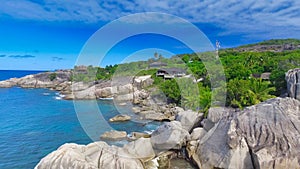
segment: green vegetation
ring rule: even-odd
[[[159,88],[169,99],[169,101],[189,109],[197,110],[206,113],[210,106],[217,106],[217,101],[221,96],[226,97],[226,106],[242,108],[246,106],[250,106],[274,97],[279,96],[284,93],[286,89],[285,74],[289,69],[300,67],[300,50],[277,52],[240,52],[229,49],[219,51],[220,64],[213,58],[216,57],[214,52],[198,53],[177,55],[170,58],[165,58],[157,53],[155,54],[155,58],[152,58],[147,61],[141,61],[128,63],[100,68],[87,67],[86,72],[76,73],[76,67],[72,80],[89,82],[94,80],[109,79],[115,76],[151,75],[154,80],[153,88]],[[188,73],[193,75],[196,79],[201,79],[197,83],[190,78],[176,78],[169,81],[155,75],[157,69],[153,68],[148,68],[149,64],[157,61],[167,63],[169,67],[185,68]],[[259,43],[258,44],[270,45],[277,44],[300,44],[300,40],[289,39],[285,40],[272,40]],[[270,78],[262,79],[256,76],[267,72],[271,73]],[[224,69],[227,84],[222,84],[221,75],[222,71],[220,67]],[[216,84],[209,83],[211,81],[216,82]]]
[[[52,73],[48,75],[48,77],[50,80],[51,81],[55,80],[57,76],[57,74],[56,73]]]
[[[84,67],[86,66],[75,66],[73,70],[73,74],[72,75],[71,80],[77,82],[81,81],[84,82],[91,82],[99,80],[104,80],[111,79],[115,72],[118,67],[118,65],[113,65],[115,66],[110,65],[103,68],[90,66]]]
[[[291,44],[298,45],[300,44],[300,40],[298,39],[270,39],[272,40],[268,40],[261,42],[253,44],[246,45],[240,46],[240,48],[243,47],[248,47],[260,45],[278,45]]]
[[[268,99],[275,97],[275,96],[270,94],[270,93],[275,91],[275,87],[271,87],[269,81],[262,81],[262,79],[255,79],[251,78],[250,80],[246,80],[240,79],[234,78],[236,79],[231,79],[227,84],[227,105],[234,107],[236,107],[243,108],[243,107],[252,105],[257,104]]]
[[[285,73],[289,70],[300,66],[300,51],[298,50],[285,52],[239,52],[228,50],[224,50],[219,53],[220,59],[224,69],[227,83],[226,106],[236,107],[241,108],[259,103],[268,99],[281,95],[286,90]],[[206,59],[206,64],[205,66],[196,54],[190,54],[178,55],[187,65],[190,73],[192,73],[196,79],[202,78],[203,80],[197,83],[199,91],[199,94],[195,92],[195,88],[184,87],[180,88],[180,79],[164,81],[165,80],[157,80],[160,78],[155,78],[155,85],[159,86],[164,93],[176,103],[181,105],[183,107],[189,108],[206,112],[210,106],[212,93],[210,79],[218,79],[218,77],[214,77],[221,71],[209,64],[211,62],[205,58],[205,54],[201,53],[200,55],[202,59]],[[269,79],[254,78],[253,76],[255,74],[259,75],[266,72],[270,72],[271,74]],[[213,71],[210,76],[208,73],[206,67]],[[195,95],[187,94],[185,93],[196,93]],[[221,94],[215,93],[216,97]],[[213,90],[216,92],[221,92],[217,90]],[[181,92],[180,89],[184,89]]]

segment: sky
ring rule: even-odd
[[[143,0],[108,0],[104,1],[98,0],[78,0],[74,1],[68,0],[9,0],[0,3],[0,69],[5,70],[49,70],[71,68],[78,63],[79,56],[83,54],[84,48],[88,46],[91,39],[104,27],[119,18],[134,14],[148,12],[157,12],[181,18],[196,26],[212,44],[219,39],[222,49],[276,38],[300,38],[300,1],[294,0],[247,0],[243,1],[229,0],[220,0],[216,1],[206,0],[153,0],[149,1]],[[178,39],[163,35],[144,33],[122,39],[112,47],[100,62],[95,62],[95,65],[105,66],[106,65],[120,63],[134,54],[140,56],[136,58],[147,58],[152,57],[154,52],[162,52],[164,56],[168,57],[172,55],[192,52],[189,46]],[[167,17],[150,18],[144,17],[135,18],[126,24],[135,25],[148,24],[145,29],[155,29],[162,25],[169,24],[173,26],[166,29],[172,31],[172,27],[180,28],[183,24]],[[110,37],[121,36],[129,29],[124,23],[115,28],[111,28],[112,32],[106,32],[105,36],[97,36],[99,42],[98,47],[102,47],[111,40]],[[187,40],[196,42],[194,33],[186,29],[185,34]]]

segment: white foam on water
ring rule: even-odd
[[[53,97],[57,100],[62,100],[62,97],[57,96]]]
[[[152,130],[148,131],[143,131],[148,134],[152,134],[155,130]]]
[[[113,100],[113,97],[109,98],[99,98],[99,100]]]

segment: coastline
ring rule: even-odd
[[[260,159],[261,161],[252,161],[256,160],[253,151],[256,146],[262,146],[265,151],[272,151],[267,145],[275,141],[267,139],[263,142],[257,142],[255,146],[248,142],[248,136],[259,140],[262,138],[251,134],[250,129],[260,133],[264,137],[268,137],[270,131],[275,131],[274,128],[278,131],[285,131],[287,139],[283,142],[278,144],[300,144],[295,140],[291,139],[295,134],[295,130],[285,125],[286,128],[277,129],[275,123],[285,124],[289,124],[294,116],[299,116],[299,111],[295,109],[300,105],[300,101],[290,98],[276,98],[268,100],[257,105],[251,106],[242,111],[223,107],[210,108],[208,116],[206,119],[203,114],[167,105],[168,110],[176,110],[170,118],[158,118],[158,121],[164,121],[168,119],[169,122],[164,122],[158,129],[153,132],[149,138],[142,137],[130,142],[122,147],[109,146],[104,142],[97,142],[86,145],[68,144],[62,145],[59,149],[44,157],[35,168],[43,168],[51,166],[74,165],[75,162],[83,159],[73,159],[73,157],[78,155],[87,158],[84,156],[92,156],[97,159],[102,160],[101,164],[105,166],[116,165],[117,161],[113,158],[109,163],[101,157],[95,156],[95,152],[102,151],[101,147],[108,150],[106,156],[115,155],[120,155],[121,162],[132,164],[137,168],[158,167],[170,164],[170,160],[175,157],[180,156],[187,159],[200,168],[207,165],[213,167],[226,168],[231,166],[236,167],[241,166],[242,168],[251,165],[255,168],[259,166],[268,167],[275,160],[278,165],[288,162],[291,167],[300,165],[293,160],[297,158],[297,148],[293,149],[289,148],[277,149],[276,153],[288,150],[290,155],[278,160],[276,155],[272,161],[265,161],[271,156],[267,154]],[[149,94],[141,90],[137,90],[140,95],[133,95],[131,100],[126,100],[133,102],[141,108],[136,112],[141,114],[141,109],[147,107],[145,101],[149,99]],[[97,168],[97,164],[90,160],[75,164],[79,166],[88,166]],[[21,82],[28,82],[22,79],[9,79],[8,83],[17,85]],[[213,161],[217,158],[225,159],[230,158],[231,162],[226,162],[219,164]],[[272,133],[277,140],[283,138],[282,132]],[[221,151],[223,146],[231,147],[226,150],[225,156],[216,152]],[[296,75],[299,70],[296,69],[289,74],[287,74],[287,78]],[[151,108],[158,108],[150,106],[144,113],[157,113]],[[35,79],[35,87],[40,89],[42,83]],[[256,118],[260,115],[260,121],[256,123],[252,120],[248,123],[249,119]],[[270,129],[264,129],[266,118],[272,123],[266,127]],[[282,114],[280,120],[272,118],[277,113]],[[240,158],[244,159],[244,163],[237,163],[239,160],[235,158]],[[55,162],[57,157],[61,157],[61,163]],[[32,80],[35,76],[30,75],[25,77]],[[238,123],[244,123],[250,126],[239,126]],[[300,121],[293,121],[296,125],[296,130]],[[209,161],[202,161],[209,155]],[[45,83],[45,88],[49,88],[49,83]],[[78,149],[84,149],[84,152],[78,152]],[[260,129],[252,126],[260,125]],[[211,151],[210,148],[215,149],[216,153]],[[123,159],[123,156],[131,158]],[[277,143],[271,146],[278,146]],[[69,83],[62,82],[64,85]],[[86,153],[92,151],[92,154]],[[266,106],[271,108],[265,109]],[[223,138],[221,142],[219,138]]]

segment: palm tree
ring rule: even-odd
[[[264,81],[260,78],[261,79],[251,79],[249,86],[250,89],[248,90],[252,104],[257,104],[268,99],[273,98],[276,96],[271,95],[270,92],[274,92],[276,90],[275,87],[270,87],[270,82],[268,81]]]

